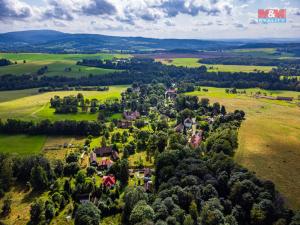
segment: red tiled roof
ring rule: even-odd
[[[195,134],[191,137],[190,144],[193,145],[191,146],[195,148],[197,147],[201,144],[202,138],[202,132]]]
[[[113,163],[113,161],[107,158],[102,158],[101,162],[100,163],[101,166],[111,166]]]
[[[108,187],[109,187],[113,186],[116,182],[115,177],[111,176],[104,176],[103,179],[103,184]]]

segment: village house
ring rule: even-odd
[[[119,156],[117,151],[113,150],[111,146],[101,146],[103,147],[99,147],[94,150],[97,157],[111,157],[111,159],[115,161],[119,159]]]
[[[183,121],[185,122],[183,123],[185,128],[190,129],[191,129],[193,124],[193,120],[191,118],[187,118]]]
[[[172,88],[168,89],[165,93],[165,98],[168,99],[175,99],[177,96],[177,91],[174,89],[170,89]]]
[[[145,168],[144,171],[144,182],[147,183],[149,181],[151,181],[151,172],[150,168]]]
[[[126,111],[123,113],[123,117],[127,120],[131,120],[129,121],[135,120],[139,118],[140,118],[140,113],[137,111],[132,111],[134,112],[130,111]]]
[[[90,202],[90,194],[80,194],[76,196],[78,197],[77,198],[81,204],[85,204]]]
[[[118,128],[127,129],[131,127],[132,127],[132,122],[127,120],[119,120],[117,124],[117,126]]]
[[[98,157],[111,156],[113,150],[111,146],[101,146],[103,147],[99,147],[95,149],[95,152]]]
[[[192,148],[196,148],[200,145],[202,141],[202,137],[203,131],[201,130],[195,134],[194,133],[190,139],[190,144]]]
[[[182,133],[184,130],[184,125],[181,123],[179,124],[175,127],[175,131],[179,133]]]
[[[115,177],[111,175],[107,175],[109,176],[104,176],[103,179],[103,185],[109,188],[113,187],[115,185],[116,181]]]
[[[106,170],[110,168],[113,164],[113,161],[110,159],[105,157],[103,158],[102,159],[98,165],[98,168],[101,170]]]
[[[111,156],[111,157],[113,161],[117,161],[119,158],[118,152],[113,150]]]
[[[149,193],[152,192],[153,192],[153,183],[150,179],[150,181],[145,182],[144,187],[145,191]]]
[[[93,152],[91,152],[90,155],[89,162],[90,160],[90,165],[96,167],[97,167],[98,163],[97,162],[97,157],[95,153]]]

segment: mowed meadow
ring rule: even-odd
[[[60,91],[43,93],[39,94],[37,89],[32,89],[13,91],[0,91],[0,118],[3,120],[10,118],[25,120],[39,121],[45,119],[50,119],[51,121],[66,120],[96,120],[98,114],[85,113],[69,114],[55,114],[54,109],[50,107],[50,99],[56,95],[61,97],[71,95],[76,95],[81,92],[85,98],[91,99],[95,98],[102,102],[109,99],[115,99],[120,98],[121,92],[125,90],[128,86],[110,86],[108,91]],[[17,153],[23,155],[40,153],[49,140],[46,136],[14,135],[8,135],[0,134],[0,152],[6,152]],[[64,142],[69,143],[69,140]]]
[[[64,91],[48,92],[39,94],[37,89],[29,89],[23,92],[25,96],[27,92],[28,96],[17,98],[16,99],[15,95],[22,96],[18,91],[6,91],[0,92],[0,119],[14,118],[28,120],[41,120],[45,119],[56,120],[62,120],[66,119],[75,120],[93,120],[97,118],[97,114],[84,113],[70,114],[55,114],[53,108],[50,108],[50,99],[56,95],[62,97],[72,95],[76,95],[81,92],[85,97],[91,99],[95,98],[100,101],[104,101],[108,99],[113,99],[120,98],[120,93],[125,90],[127,86],[111,86],[108,91]]]
[[[209,72],[245,72],[250,73],[248,72],[262,71],[267,72],[271,71],[273,67],[271,66],[259,66],[239,65],[232,65],[212,64],[203,64],[201,63],[201,59],[197,58],[172,58],[168,59],[156,59],[156,61],[158,61],[162,63],[167,65],[171,65],[187,67],[198,67],[202,65],[206,66]]]
[[[231,94],[226,94],[224,88],[216,88],[208,87],[208,92],[196,91],[188,94],[191,95],[196,95],[200,98],[205,97],[209,98],[211,102],[218,102],[226,106],[227,111],[238,109],[244,110],[246,114],[246,120],[243,122],[239,132],[239,147],[236,152],[235,159],[238,163],[254,172],[261,178],[271,180],[275,183],[278,190],[284,197],[288,205],[295,209],[300,209],[300,163],[300,107],[293,103],[274,100],[258,99],[249,96],[253,93],[260,91],[269,95],[276,96],[289,96],[297,98],[300,93],[287,91],[268,91],[256,89],[246,89],[247,95]]]
[[[93,59],[110,60],[114,58],[127,58],[131,55],[121,54],[107,54],[103,53],[93,54],[51,54],[29,53],[0,53],[0,58],[5,58],[10,60],[14,63],[18,63],[3,67],[0,67],[0,75],[9,74],[19,75],[26,74],[35,74],[41,67],[46,66],[48,67],[48,71],[43,75],[50,76],[56,76],[77,77],[93,75],[101,75],[109,73],[115,72],[115,70],[109,69],[90,67],[76,65],[77,61],[84,59]],[[68,70],[65,69],[68,68]]]

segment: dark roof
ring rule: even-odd
[[[108,154],[112,153],[112,147],[108,146],[103,146],[99,148],[97,148],[95,149],[95,153],[98,155]]]
[[[112,151],[112,159],[114,160],[118,160],[119,158],[118,152],[116,151]]]
[[[184,129],[184,125],[181,123],[179,124],[175,127],[175,131],[178,132],[182,132]]]
[[[122,120],[118,121],[117,127],[118,126],[120,128],[127,128],[132,126],[132,122],[127,120]]]
[[[151,176],[151,172],[150,168],[145,168],[144,171],[144,176]]]

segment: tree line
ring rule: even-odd
[[[102,86],[127,84],[131,84],[134,82],[149,83],[153,80],[167,84],[174,82],[183,81],[187,83],[194,83],[203,86],[209,86],[233,88],[249,88],[256,87],[273,90],[277,89],[282,90],[300,90],[300,82],[295,80],[281,80],[280,75],[276,73],[254,72],[250,73],[238,72],[233,73],[229,72],[207,72],[205,68],[202,66],[198,68],[191,68],[171,66],[164,65],[151,59],[130,59],[126,64],[126,69],[122,71],[119,71],[102,76],[91,74],[87,77],[76,78],[72,77],[57,76],[51,77],[47,76],[27,75],[15,76],[17,75],[4,75],[0,76],[0,90],[22,89],[26,88],[43,87],[50,87],[79,86],[93,86],[97,85]]]
[[[89,135],[98,136],[102,133],[105,128],[105,124],[95,121],[82,121],[68,120],[51,122],[50,120],[43,120],[39,122],[27,121],[20,120],[16,119],[8,119],[5,121],[0,121],[0,133],[9,134],[34,134],[57,135],[70,135],[87,136]]]
[[[199,62],[207,64],[214,64],[233,65],[247,65],[266,66],[289,66],[295,64],[300,64],[300,60],[298,59],[272,59],[268,58],[250,57],[220,57],[216,58],[204,58],[200,60],[199,61]]]
[[[3,58],[1,59],[0,60],[0,66],[7,66],[12,64],[12,62],[10,60]]]

